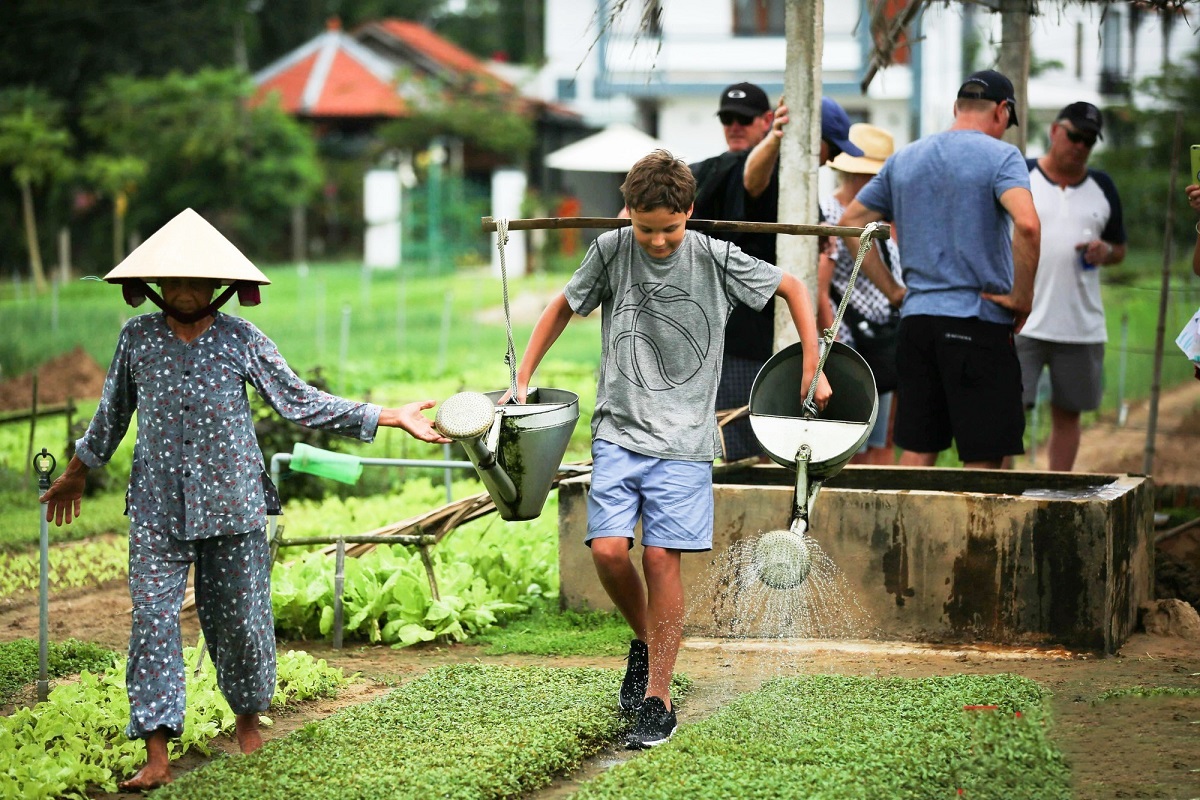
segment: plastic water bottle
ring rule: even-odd
[[[1089,227],[1085,227],[1082,232],[1082,245],[1077,245],[1079,254],[1078,258],[1080,267],[1083,271],[1088,271],[1096,269],[1096,265],[1087,261],[1086,255],[1087,245],[1095,239],[1095,233],[1093,229]]]

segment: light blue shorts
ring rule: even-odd
[[[712,464],[708,461],[669,460],[639,454],[603,440],[595,440],[592,445],[593,469],[588,498],[588,530],[585,544],[598,537],[625,537],[632,548],[636,523],[641,519],[643,545],[675,550],[702,551],[712,549],[713,513]]]

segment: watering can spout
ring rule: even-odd
[[[578,418],[578,396],[570,392],[552,389],[529,389],[529,402],[495,405],[505,392],[461,392],[444,401],[437,412],[435,425],[442,434],[462,444],[503,519],[510,520],[535,519],[540,513]]]

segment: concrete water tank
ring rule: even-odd
[[[1153,485],[1148,477],[1134,475],[867,467],[849,466],[827,482],[813,503],[810,534],[837,567],[871,625],[859,638],[951,643],[982,642],[1010,645],[1042,645],[1114,653],[1136,628],[1138,604],[1153,599]],[[684,556],[683,567],[688,609],[684,630],[692,635],[729,635],[726,612],[715,598],[723,554],[736,542],[788,525],[796,473],[771,464],[733,470],[716,469],[714,551]],[[559,487],[561,597],[567,608],[613,608],[596,577],[585,539],[587,476],[564,481]],[[640,563],[640,544],[633,553]]]

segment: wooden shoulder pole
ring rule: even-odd
[[[846,226],[728,221],[717,220],[688,219],[687,228],[706,233],[726,232],[737,233],[767,233],[771,234],[852,237],[861,236],[863,228]],[[612,229],[631,225],[631,220],[624,218],[590,217],[557,217],[549,218],[510,219],[507,223],[509,230],[588,228]],[[494,217],[486,216],[481,218],[482,230],[486,232],[494,232],[497,227]],[[890,227],[883,225],[872,233],[872,238],[885,239],[890,236]]]

